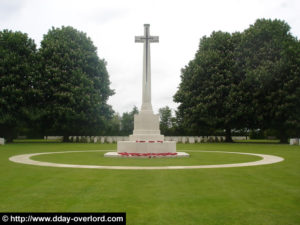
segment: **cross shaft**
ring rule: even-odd
[[[144,45],[143,60],[143,93],[142,106],[142,110],[148,110],[152,111],[151,96],[151,72],[150,47],[150,43],[160,42],[159,41],[159,37],[157,36],[150,36],[150,32],[149,29],[150,25],[148,24],[144,24],[144,36],[135,36],[135,42],[138,43],[143,43]]]

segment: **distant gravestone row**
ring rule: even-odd
[[[222,136],[165,136],[164,140],[167,141],[175,141],[178,143],[191,143],[189,144],[198,143],[205,143],[224,142],[226,137]],[[116,143],[119,141],[128,141],[130,137],[126,136],[70,136],[69,139],[71,142],[78,143]],[[290,145],[300,145],[300,138],[291,138],[290,141]],[[44,139],[51,140],[62,140],[62,136],[45,136]],[[249,137],[243,136],[233,136],[232,139],[235,140],[245,140],[249,139]],[[4,138],[0,138],[0,145],[4,145],[5,144],[5,140]]]
[[[222,136],[165,136],[164,140],[167,141],[174,141],[178,143],[191,143],[189,144],[198,143],[205,143],[224,142],[226,137]],[[78,143],[116,143],[119,141],[128,141],[130,137],[126,136],[70,136],[69,139],[71,142]],[[237,137],[233,137],[233,140],[244,140],[248,139],[247,137],[243,136],[239,136]]]
[[[69,139],[71,142],[78,143],[115,143],[119,141],[128,141],[129,139],[129,137],[127,136],[70,136]]]
[[[197,137],[191,136],[166,136],[165,139],[165,141],[174,141],[178,143],[191,143],[189,144],[198,143],[215,142],[222,142],[226,139],[224,137],[220,136],[199,136],[201,137],[195,136]]]
[[[291,138],[290,141],[290,145],[300,145],[300,138]]]
[[[44,136],[44,140],[58,140],[62,141],[63,140],[63,136]]]
[[[198,143],[210,143],[219,142],[223,142],[225,141],[225,137],[223,136],[166,136],[165,139],[165,141],[175,141],[178,143],[191,143],[189,144]],[[237,137],[232,137],[233,140],[246,140],[249,138],[244,136],[239,136]]]

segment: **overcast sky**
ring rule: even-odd
[[[291,31],[294,36],[300,37],[300,0],[294,0],[179,0],[63,0],[0,0],[0,30],[9,29],[15,31],[21,31],[28,34],[39,46],[44,34],[52,27],[71,26],[86,33],[92,40],[94,44],[98,49],[98,56],[106,60],[112,88],[117,93],[109,99],[109,103],[116,112],[122,113],[131,110],[135,105],[140,109],[142,96],[142,61],[143,49],[141,43],[134,43],[134,36],[143,34],[143,24],[150,23],[150,35],[159,36],[159,43],[151,43],[152,91],[152,105],[157,114],[158,109],[167,105],[175,110],[177,106],[173,101],[173,96],[176,92],[180,81],[180,70],[192,59],[198,48],[200,38],[219,30],[229,32],[242,31],[247,28],[259,18],[284,19],[291,27]]]

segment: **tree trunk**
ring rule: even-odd
[[[280,137],[280,143],[285,144],[289,143],[288,142],[288,138],[286,137]]]
[[[70,142],[69,137],[68,135],[64,135],[63,138],[63,142]]]
[[[3,137],[4,138],[6,143],[10,143],[14,141],[12,140],[16,137],[14,128],[10,126],[0,126],[0,137]]]
[[[231,143],[232,142],[233,142],[231,134],[231,129],[230,128],[226,128],[225,134],[226,134],[225,138],[225,142]]]
[[[288,136],[283,128],[282,130],[281,128],[279,135],[280,143],[286,144],[287,142],[288,144]]]

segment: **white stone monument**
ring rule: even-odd
[[[144,24],[144,36],[135,36],[135,42],[139,43],[143,43],[143,68],[142,91],[142,103],[141,110],[138,114],[134,116],[134,129],[133,134],[129,136],[129,141],[117,141],[117,153],[115,154],[122,153],[170,153],[177,156],[189,156],[185,153],[176,153],[176,141],[164,141],[164,136],[160,134],[159,125],[159,115],[155,115],[153,112],[151,100],[151,71],[150,48],[150,44],[160,41],[158,36],[150,36],[149,24]],[[111,156],[110,154],[106,153],[105,156]]]

